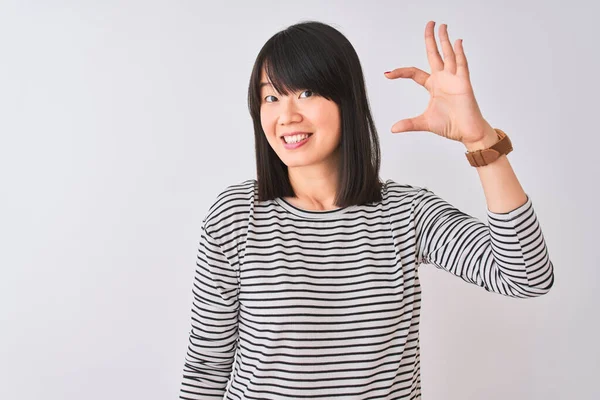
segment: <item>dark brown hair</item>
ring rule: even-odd
[[[262,67],[278,93],[287,94],[301,89],[308,90],[335,102],[340,107],[341,133],[338,181],[335,203],[339,208],[381,201],[381,182],[379,174],[381,156],[378,136],[369,107],[361,64],[354,48],[345,36],[332,26],[316,21],[304,21],[290,26],[272,36],[264,45],[257,56],[251,75],[248,92],[248,105],[254,126],[258,192],[259,201],[264,201],[285,196],[296,197],[289,180],[287,167],[272,149],[261,126],[260,109],[261,105],[260,84]]]

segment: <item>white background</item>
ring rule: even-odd
[[[515,150],[508,156],[538,215],[555,269],[555,285],[547,296],[516,300],[487,292],[428,264],[420,267],[423,295],[421,337],[423,398],[428,399],[591,399],[600,397],[597,380],[600,373],[599,324],[598,190],[599,106],[598,6],[589,1],[333,1],[231,1],[0,1],[0,399],[177,399],[191,317],[193,275],[201,221],[217,194],[227,186],[255,177],[254,138],[246,101],[250,70],[261,46],[276,32],[301,20],[314,19],[333,25],[349,38],[362,61],[371,106],[382,143],[382,178],[429,188],[459,208],[485,221],[486,202],[476,170],[467,163],[464,146],[424,131],[393,135],[389,130],[396,121],[421,114],[430,99],[427,90],[410,80],[387,80],[382,72],[401,66],[416,66],[429,72],[423,36],[426,22],[448,23],[451,42],[462,37],[477,99],[486,120],[509,134]]]

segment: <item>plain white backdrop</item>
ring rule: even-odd
[[[451,41],[463,37],[475,94],[485,118],[510,136],[515,149],[508,157],[538,215],[555,269],[555,284],[548,295],[531,299],[514,299],[487,292],[429,264],[420,266],[423,295],[421,339],[423,397],[427,399],[599,399],[600,357],[598,223],[599,70],[597,8],[588,1],[382,1],[85,1],[0,1],[0,399],[177,399],[191,318],[192,286],[201,221],[217,194],[227,186],[255,177],[254,138],[246,101],[250,71],[258,51],[270,36],[291,24],[312,18],[333,25],[348,37],[360,57],[382,148],[382,178],[427,187],[469,214],[486,221],[486,202],[476,170],[467,163],[464,146],[427,132],[392,134],[389,129],[396,121],[420,114],[426,107],[430,94],[412,80],[387,80],[382,73],[395,67],[416,66],[429,72],[423,37],[427,21],[447,24]]]

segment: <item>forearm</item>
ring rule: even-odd
[[[495,161],[485,166],[476,168],[481,181],[486,199],[488,209],[493,212],[498,213],[505,213],[513,210],[524,204],[528,199],[516,176],[506,155],[502,155]],[[467,151],[474,151],[490,147],[498,141],[498,137],[492,126],[488,126],[486,136],[481,142],[465,144]]]

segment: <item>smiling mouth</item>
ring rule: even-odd
[[[285,136],[283,136],[281,137],[281,141],[285,144],[292,144],[299,143],[303,141],[308,139],[308,138],[312,136],[312,133],[308,133],[306,138],[301,140],[297,142],[289,142],[289,143],[285,141]]]
[[[288,150],[292,150],[297,149],[303,147],[305,143],[307,143],[312,135],[313,134],[309,134],[308,137],[305,138],[297,142],[293,143],[287,143],[283,140],[283,136],[282,139],[283,143],[283,147]]]

